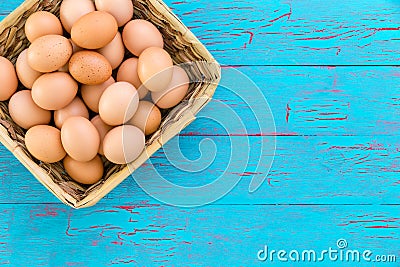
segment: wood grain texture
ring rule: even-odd
[[[231,137],[243,144],[239,151],[245,151],[248,143],[250,143],[250,157],[248,166],[238,164],[241,154],[230,156],[232,139],[225,137],[213,137],[185,136],[177,137],[162,150],[158,151],[151,159],[133,174],[136,179],[156,180],[158,175],[179,185],[188,186],[201,186],[213,181],[222,175],[233,178],[241,178],[239,184],[227,195],[216,203],[227,204],[375,204],[400,204],[399,190],[400,182],[400,138],[396,136],[352,137],[278,137],[276,153],[273,164],[266,181],[260,189],[254,193],[248,193],[248,186],[253,176],[262,176],[268,173],[268,166],[264,165],[274,152],[267,149],[260,155],[261,143],[269,140],[262,137]],[[2,147],[0,161],[1,169],[0,182],[3,188],[0,192],[0,203],[59,203],[56,199],[31,176],[20,164],[16,163],[11,154]],[[101,203],[123,203],[127,201],[138,203],[145,201],[152,203],[159,203],[144,193],[131,176],[110,193]],[[156,192],[158,196],[168,193],[167,189],[160,188]],[[224,172],[229,165],[235,172]],[[260,160],[260,168],[256,170],[255,165]],[[215,143],[216,151],[214,153],[211,142]],[[198,169],[202,171],[193,172]]]
[[[400,90],[399,54],[400,50],[400,4],[398,0],[349,1],[345,2],[312,0],[306,1],[284,0],[264,1],[236,0],[232,1],[182,0],[165,0],[173,10],[212,52],[219,62],[245,74],[258,85],[262,94],[269,103],[276,125],[275,132],[256,123],[254,114],[266,114],[266,107],[259,102],[247,106],[249,84],[238,76],[232,80],[225,74],[229,88],[220,87],[216,92],[214,101],[200,113],[199,118],[133,174],[136,179],[154,179],[153,165],[162,177],[181,185],[196,186],[214,181],[230,164],[237,170],[226,174],[233,179],[242,178],[235,189],[214,204],[192,209],[179,209],[158,202],[139,188],[133,178],[129,178],[107,196],[95,207],[83,210],[73,210],[63,205],[23,168],[4,147],[0,147],[0,264],[15,266],[107,266],[111,265],[154,266],[266,266],[271,262],[259,263],[256,253],[266,245],[273,249],[335,249],[338,238],[345,238],[351,249],[370,249],[376,254],[397,255],[397,264],[325,262],[322,266],[399,266],[400,156],[399,118]],[[271,144],[275,135],[277,147],[273,165],[263,186],[253,194],[247,192],[252,176],[263,176],[266,172],[273,150],[267,149],[261,153],[261,144]],[[22,0],[0,1],[0,20],[20,4]],[[250,148],[248,166],[241,166],[238,159]],[[232,141],[239,141],[238,153],[230,157]],[[278,265],[276,261],[273,266],[291,266],[290,262]],[[238,121],[229,116],[232,111],[238,116]],[[156,194],[164,194],[166,189],[160,188]],[[261,158],[261,169],[254,167]],[[185,169],[194,170],[202,171],[188,173]]]
[[[0,219],[1,227],[0,262],[16,266],[107,266],[111,265],[156,266],[269,266],[270,262],[260,263],[257,259],[257,252],[266,245],[273,249],[299,250],[336,248],[336,241],[341,238],[346,239],[350,248],[362,250],[369,249],[375,254],[392,254],[399,256],[398,244],[400,233],[400,219],[397,207],[380,205],[366,206],[320,206],[271,206],[267,205],[251,206],[234,206],[216,205],[193,209],[181,209],[165,206],[143,204],[139,205],[98,205],[97,207],[83,210],[73,210],[61,205],[0,205],[2,213]],[[397,266],[389,263],[380,265],[360,263],[326,262],[323,266]],[[289,262],[278,266],[290,266]],[[20,222],[23,217],[25,222]]]
[[[383,65],[398,65],[400,46],[400,20],[399,1],[395,0],[369,1],[348,1],[339,3],[334,0],[322,1],[316,0],[303,1],[287,0],[265,1],[228,0],[211,2],[206,0],[184,1],[167,0],[167,2],[184,22],[205,44],[220,62],[227,65],[310,65],[368,65],[372,64]]]
[[[182,132],[183,135],[256,135],[260,134],[293,135],[316,135],[320,136],[341,135],[395,135],[400,133],[400,69],[396,67],[260,67],[241,67],[233,69],[223,69],[221,84],[227,87],[219,87],[211,103],[197,116],[202,119],[197,120]],[[276,133],[271,132],[267,114],[267,108],[261,99],[255,98],[249,89],[254,87],[249,83],[249,79],[255,83],[269,105],[276,124]],[[232,120],[227,120],[232,112],[237,115],[244,126]],[[261,120],[267,120],[267,127],[263,128],[256,119]],[[244,76],[238,75],[242,72]]]

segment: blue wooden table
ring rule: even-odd
[[[201,0],[167,1],[168,5],[209,49],[225,69],[234,69],[243,73],[256,83],[270,106],[277,127],[274,132],[259,127],[252,118],[249,107],[241,96],[250,97],[245,84],[236,83],[236,93],[220,87],[214,97],[231,108],[245,123],[244,128],[226,118],[224,126],[214,121],[213,117],[224,115],[227,109],[211,104],[200,113],[201,117],[174,139],[187,159],[178,166],[166,157],[165,149],[160,151],[149,161],[165,177],[177,184],[192,186],[210,182],[226,168],[231,142],[240,143],[239,151],[256,151],[266,137],[276,136],[275,158],[265,183],[254,193],[247,192],[250,181],[257,173],[251,168],[260,157],[250,156],[248,171],[232,171],[231,175],[240,176],[240,181],[232,191],[214,203],[196,208],[178,208],[161,203],[146,194],[133,179],[129,178],[93,208],[74,210],[62,204],[50,193],[1,145],[0,154],[0,263],[15,266],[103,266],[117,264],[147,266],[292,266],[294,262],[279,260],[277,252],[270,257],[271,250],[285,250],[287,259],[291,250],[300,252],[300,266],[313,264],[301,260],[302,252],[313,250],[320,256],[323,250],[356,250],[362,253],[369,250],[372,254],[356,263],[338,259],[332,260],[326,255],[320,266],[400,266],[400,60],[400,0],[351,1],[287,0],[258,1],[254,0],[215,1]],[[189,161],[203,157],[212,148],[216,148],[214,160],[205,170],[188,174]],[[5,16],[23,1],[0,1],[0,19]],[[144,167],[135,172],[135,177],[145,177],[148,170]],[[172,148],[167,153],[178,158]],[[261,171],[265,174],[269,171],[266,165]],[[264,262],[265,250],[267,245],[268,257]],[[233,155],[233,169],[238,155]],[[202,146],[212,141],[213,146]]]

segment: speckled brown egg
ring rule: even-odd
[[[32,90],[32,97],[35,103],[40,107],[47,110],[59,110],[65,107],[72,102],[76,95],[78,90],[78,84],[68,73],[58,72],[48,73],[44,74],[37,79],[33,85]]]
[[[47,35],[63,35],[63,29],[60,20],[53,14],[49,12],[45,11],[39,11],[34,13],[29,16],[25,23],[25,34],[28,40],[32,42],[38,38]]]
[[[106,58],[102,55],[96,52],[92,51],[81,51],[74,54],[71,58],[69,64],[69,70],[71,75],[79,82],[83,84],[89,85],[93,85],[100,84],[106,81],[111,77],[112,73],[112,69],[111,65]]]
[[[79,97],[75,97],[73,101],[68,105],[62,109],[58,110],[54,112],[54,121],[57,128],[61,129],[64,122],[69,118],[75,116],[80,116],[89,119],[89,113],[84,103]]]
[[[69,42],[70,40],[72,46],[73,54],[77,52],[82,51],[83,49],[75,44],[72,40],[73,39],[69,39]],[[69,62],[67,62],[64,66],[59,69],[58,71],[65,72],[69,72]]]
[[[79,183],[88,185],[96,183],[102,178],[104,172],[104,168],[103,163],[100,157],[96,156],[95,158],[90,161],[86,162],[80,162],[75,160],[69,156],[66,156],[63,162],[64,167],[69,176],[74,180]]]
[[[32,43],[28,50],[27,55],[28,62],[31,68],[39,72],[52,72],[56,71],[62,67],[67,63],[70,58],[72,54],[72,46],[69,40],[63,36],[57,35],[47,35],[38,38]]]
[[[30,67],[27,60],[27,48],[20,53],[20,54],[17,59],[16,66],[16,70],[18,77],[20,81],[26,88],[31,89],[33,85],[33,84],[42,74],[42,73],[35,70]]]
[[[111,42],[114,38],[117,33],[118,29],[117,21],[115,19],[112,15],[106,12],[100,11],[95,11],[82,16],[79,20],[74,23],[71,30],[71,37],[74,42],[79,46],[86,49],[99,49],[105,46]]]
[[[11,98],[8,106],[10,115],[14,122],[24,129],[28,129],[34,126],[38,125],[42,125],[49,124],[51,120],[51,112],[43,109],[36,105],[33,100],[30,90],[23,90],[14,94]]]
[[[9,99],[16,91],[18,86],[18,80],[16,72],[13,64],[6,58],[0,56],[0,101],[4,101]]]
[[[115,83],[114,77],[110,77],[106,82],[96,85],[82,85],[81,88],[81,96],[88,108],[97,113],[99,113],[99,105],[100,99],[105,90],[111,85]]]
[[[39,125],[33,127],[29,129],[25,135],[25,143],[28,150],[35,158],[41,161],[48,163],[54,163],[62,160],[66,155],[66,153],[62,145],[61,140],[61,135],[60,130],[54,127],[46,125]]]

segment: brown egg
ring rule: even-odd
[[[114,77],[110,77],[106,82],[96,85],[82,85],[81,88],[81,96],[88,108],[97,113],[99,113],[99,105],[100,99],[104,91],[111,85],[115,83]]]
[[[152,92],[151,94],[153,102],[160,108],[165,109],[172,108],[178,104],[184,99],[187,94],[189,86],[190,81],[188,76],[185,70],[178,66],[173,66],[173,75],[171,83],[168,86],[166,90],[159,92]]]
[[[51,120],[51,112],[43,109],[36,105],[33,100],[31,94],[31,90],[24,90],[16,93],[12,96],[8,104],[9,110],[10,115],[14,122],[24,129],[28,129],[34,126],[38,125],[42,125],[49,124]]]
[[[72,76],[79,82],[83,84],[92,85],[100,84],[106,81],[111,77],[112,73],[112,68],[110,64],[106,58],[102,55],[96,52],[92,51],[81,51],[74,54],[71,58],[69,64],[69,70]]]
[[[118,26],[116,21],[114,17],[110,14],[106,12],[100,11],[95,11],[85,15],[78,20],[73,26],[71,30],[71,37],[74,42],[79,46],[86,49],[99,49],[105,46],[111,42],[114,38],[118,30]]]
[[[67,63],[70,58],[72,54],[72,46],[69,40],[63,36],[57,35],[47,35],[38,38],[32,43],[28,50],[27,55],[28,62],[31,68],[39,72],[52,72],[56,71],[62,67]]]
[[[96,9],[100,11],[104,11],[109,13],[114,16],[117,21],[118,25],[118,27],[122,27],[124,25],[129,21],[132,19],[134,13],[134,9],[132,0],[115,0],[111,1],[107,0],[95,0]]]
[[[95,158],[90,161],[86,162],[79,162],[68,156],[67,155],[63,161],[64,167],[69,176],[74,180],[79,183],[89,185],[97,183],[102,177],[104,172],[104,168],[103,163],[100,157],[96,156]]]
[[[26,132],[25,137],[25,143],[28,150],[35,158],[43,162],[50,163],[54,163],[62,160],[66,155],[66,153],[62,145],[61,140],[61,135],[60,130],[54,127],[46,125],[39,125],[31,128]]]
[[[57,128],[61,129],[63,124],[68,118],[76,116],[85,117],[83,118],[89,119],[89,114],[88,110],[83,102],[79,97],[75,97],[75,99],[67,106],[62,109],[58,110],[54,112],[54,121]]]
[[[0,101],[5,101],[9,99],[16,92],[18,85],[18,80],[16,72],[13,64],[6,58],[0,56]]]
[[[65,107],[72,102],[76,95],[78,90],[78,84],[69,74],[61,72],[50,73],[44,74],[37,79],[33,85],[32,90],[32,97],[35,103],[40,107],[47,110],[59,110]]]
[[[173,64],[172,60],[170,56],[166,51],[161,48],[155,47],[150,47],[143,52],[140,56],[138,62],[138,75],[144,86],[149,90],[153,92],[158,92],[166,89],[172,78],[173,70],[172,68]]]
[[[27,48],[20,53],[20,54],[17,59],[16,66],[16,70],[18,77],[18,78],[23,85],[24,86],[29,89],[31,89],[33,85],[33,84],[42,74],[42,73],[35,70],[30,67],[27,60]]]
[[[98,131],[100,136],[100,147],[98,152],[100,155],[104,155],[103,146],[103,142],[104,138],[106,135],[113,127],[104,123],[101,119],[99,115],[96,115],[91,121]]]
[[[38,11],[29,16],[25,23],[25,34],[27,38],[31,43],[38,38],[47,35],[63,35],[63,29],[60,20],[53,14],[49,12],[43,11]]]
[[[146,49],[150,47],[154,47],[163,48],[164,44],[163,38],[160,32],[152,23],[145,20],[139,19],[130,21],[124,28],[123,33],[123,40],[126,47],[130,52],[136,56],[138,56]]]
[[[145,134],[145,135],[149,135],[157,131],[161,123],[161,113],[159,109],[153,103],[146,101],[140,101],[136,112],[132,118],[132,119],[127,122],[127,124],[135,126],[142,130]]]
[[[112,67],[112,69],[116,69],[122,62],[124,58],[125,54],[125,48],[122,39],[121,35],[118,31],[113,41],[104,47],[98,50],[98,52],[104,56],[110,63]]]
[[[139,78],[137,70],[138,60],[137,58],[129,58],[123,62],[118,70],[117,77],[117,81],[119,82],[123,81],[131,83],[135,88],[140,88],[142,84],[142,83]]]
[[[139,155],[143,152],[145,145],[145,136],[143,132],[138,128],[134,126],[128,125],[123,125],[113,129],[105,136],[103,145],[105,157],[111,162],[117,164],[124,164],[129,163],[137,159]]]
[[[137,91],[134,86],[129,83],[125,82],[117,82],[108,87],[104,92],[101,97],[99,104],[99,113],[101,118],[105,123],[109,125],[114,126],[120,125],[128,121],[132,118],[136,111],[138,107],[139,99]]]
[[[146,97],[148,93],[148,89],[143,86],[142,87],[142,83],[139,78],[137,70],[138,60],[137,58],[130,58],[126,60],[120,65],[117,75],[117,80],[118,82],[123,81],[131,83],[137,90],[139,95],[139,99],[142,99]]]
[[[82,117],[69,117],[64,123],[61,130],[61,138],[63,146],[68,155],[77,161],[84,162],[91,161],[97,154],[99,149],[100,143],[100,137],[98,132],[94,125],[87,119]]]
[[[71,32],[71,29],[74,23],[78,20],[83,16],[94,11],[95,11],[95,6],[92,0],[63,0],[60,7],[60,18],[65,30],[69,33]]]

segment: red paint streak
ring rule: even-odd
[[[269,186],[273,186],[271,183],[272,178],[269,178],[268,177],[267,182]]]
[[[335,34],[337,35],[321,36],[313,37],[301,38],[295,39],[298,40],[306,40],[304,41],[313,40],[327,40],[335,38],[349,33],[356,32],[356,30],[351,30],[343,33]],[[339,50],[341,49],[339,48],[338,48]]]
[[[242,177],[246,177],[249,176],[263,174],[259,172],[245,172],[243,173],[232,173],[234,174]]]
[[[385,28],[371,28],[368,30],[383,31],[393,31],[400,30],[400,27],[395,28],[391,27],[387,27]]]
[[[270,134],[273,136],[296,136],[300,134],[293,132],[288,132],[284,133],[280,132],[274,132]]]
[[[290,10],[289,12],[282,15],[276,18],[269,21],[270,22],[272,23],[278,21],[276,20],[280,20],[282,18],[287,17],[287,20],[289,20],[292,14],[292,8],[290,5]]]
[[[117,245],[121,245],[122,247],[123,243],[123,242],[114,241],[110,243]]]
[[[71,227],[71,220],[72,212],[69,212],[68,216],[67,227],[66,232],[65,232],[67,236],[74,236],[74,235],[69,233],[69,231]]]
[[[287,133],[279,132],[272,132],[270,133],[256,133],[242,134],[238,133],[234,134],[198,134],[198,135],[203,137],[207,136],[220,137],[218,136],[225,137],[227,136],[232,137],[257,137],[276,136],[295,136],[299,135],[298,133],[294,132],[285,132]],[[179,134],[179,136],[191,136],[190,133],[182,133],[184,134]],[[161,164],[160,164],[161,166],[163,165]],[[169,166],[167,165],[166,165],[164,166]]]
[[[386,150],[385,146],[383,145],[385,144],[382,144],[374,142],[375,143],[370,143],[368,148],[366,149],[369,150]]]
[[[247,43],[244,43],[243,48],[244,49],[248,48],[247,47]]]
[[[351,224],[362,223],[372,223],[381,222],[386,223],[391,222],[395,222],[400,220],[400,218],[388,218],[390,219],[374,220],[351,220],[347,223],[339,225],[342,226],[347,226]]]
[[[340,51],[341,53],[341,48],[338,48],[336,54],[337,55],[339,55]]]
[[[193,10],[189,12],[187,12],[182,14],[183,16],[195,14],[200,12],[204,9],[198,8]]]
[[[47,204],[45,208],[45,213],[39,214],[35,214],[35,216],[40,217],[54,217],[58,216],[58,212],[57,214],[56,209],[50,208],[49,207]]]
[[[364,227],[366,228],[380,229],[393,228],[400,228],[399,226],[390,226],[388,224],[386,225],[385,225],[381,226],[383,225],[369,226]]]
[[[92,246],[97,246],[98,245],[98,241],[94,240],[96,241],[92,241]]]
[[[339,121],[343,121],[348,119],[348,118],[347,114],[345,117],[341,118],[340,117],[334,118],[316,118],[316,120],[330,120]]]
[[[286,109],[286,122],[288,123],[289,118],[291,109],[289,105],[290,104],[287,104]]]
[[[253,39],[254,37],[254,33],[250,31],[246,31],[242,33],[246,33],[250,35],[248,44],[252,44]]]
[[[173,2],[170,4],[174,5],[178,5],[186,3],[183,1],[179,1],[181,2]]]

